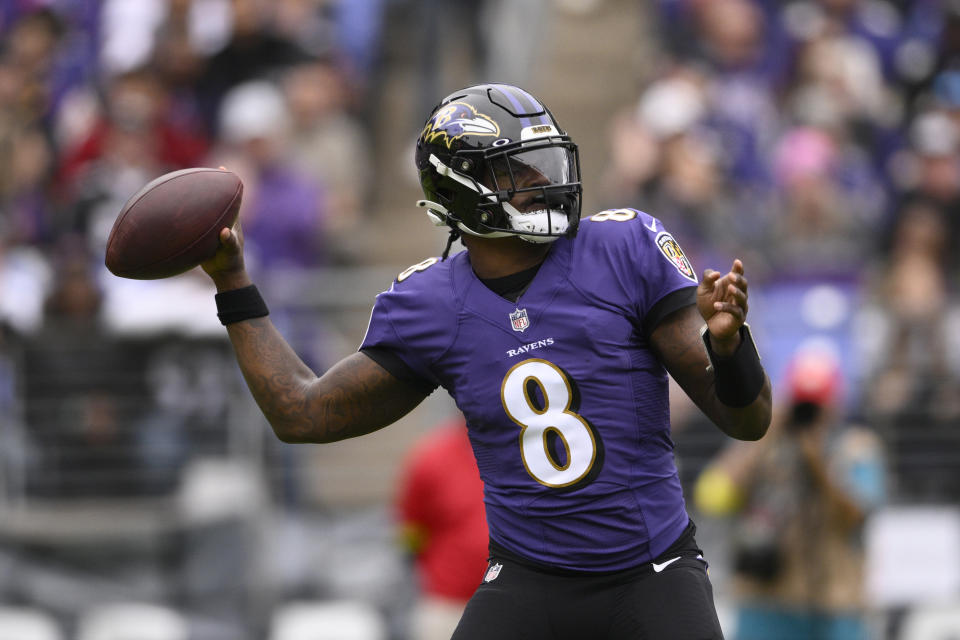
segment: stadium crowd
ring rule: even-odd
[[[389,81],[388,38],[422,44],[413,62],[410,102],[423,114],[447,89],[436,64],[445,58],[433,34],[449,31],[472,41],[475,63],[457,83],[465,86],[489,73],[539,92],[533,66],[550,43],[536,19],[525,34],[488,26],[512,8],[533,15],[576,11],[580,20],[618,0],[457,1],[421,0],[9,0],[0,4],[0,418],[0,452],[6,505],[26,500],[170,495],[191,455],[235,447],[223,426],[239,385],[224,348],[208,282],[198,273],[163,282],[121,282],[102,267],[106,240],[120,206],[144,184],[166,171],[200,165],[230,167],[246,184],[242,217],[253,278],[276,279],[332,267],[359,268],[382,263],[364,243],[382,228],[383,176],[413,163],[378,145]],[[644,4],[641,39],[653,58],[611,73],[636,87],[632,102],[610,106],[602,180],[584,185],[588,207],[637,207],[665,220],[697,268],[743,258],[751,274],[751,319],[775,388],[799,346],[828,348],[842,365],[842,413],[882,441],[892,502],[951,503],[960,489],[960,193],[960,3],[950,0],[659,0]],[[683,482],[691,486],[721,446],[718,436],[678,397],[674,419]],[[327,362],[324,326],[292,311],[294,299],[270,301],[276,320],[315,367]],[[0,566],[0,595],[30,604],[5,567],[23,565],[21,543],[9,543]],[[276,492],[297,508],[296,477],[285,476]],[[420,123],[401,119],[387,126],[406,128],[406,145],[414,141]],[[283,464],[289,454],[269,444],[265,464]],[[409,234],[420,235],[424,223],[410,207]],[[175,601],[190,589],[147,591]],[[599,132],[570,130],[577,142]],[[390,22],[402,15],[409,34]],[[565,105],[552,99],[562,123]]]

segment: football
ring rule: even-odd
[[[128,200],[119,213],[111,231],[106,248],[105,264],[112,273],[120,277],[145,280],[170,277],[184,272],[213,256],[219,244],[219,233],[222,228],[232,226],[238,214],[244,186],[236,174],[225,169],[191,168],[165,174],[148,183]]]

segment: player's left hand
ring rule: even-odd
[[[739,329],[744,324],[748,310],[747,295],[747,281],[744,275],[744,268],[741,260],[735,259],[730,271],[726,275],[711,269],[706,269],[697,291],[697,307],[707,325],[711,338],[711,346],[718,355],[728,355],[733,353],[739,344]]]

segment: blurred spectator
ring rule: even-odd
[[[310,268],[327,262],[324,244],[326,217],[323,186],[312,181],[291,161],[291,118],[284,96],[275,85],[266,81],[252,81],[238,86],[225,95],[220,115],[220,131],[223,144],[220,163],[236,172],[244,182],[244,196],[240,214],[252,267],[261,272],[287,268]]]
[[[93,162],[117,149],[121,158],[126,158],[124,151],[128,152],[130,160],[144,156],[165,169],[195,166],[203,160],[207,151],[208,141],[198,122],[178,119],[175,112],[171,112],[171,97],[167,86],[154,70],[145,68],[113,77],[105,88],[105,101],[102,114],[86,138],[75,148],[65,149],[62,170],[66,179],[71,179]],[[139,145],[124,145],[126,137],[139,137]]]
[[[960,170],[957,153],[960,148],[960,129],[944,112],[932,111],[920,115],[913,123],[909,131],[912,145],[920,164],[916,189],[920,193],[945,206],[955,206],[960,198]]]
[[[857,166],[857,155],[847,156],[844,149],[826,131],[811,127],[798,127],[785,133],[774,150],[773,171],[781,200],[776,213],[773,235],[769,244],[771,261],[779,273],[857,274],[865,259],[875,247],[868,239],[867,231],[878,221],[881,202],[879,187],[871,180],[869,167]]]
[[[54,215],[47,197],[47,190],[53,166],[54,156],[48,140],[41,129],[32,127],[17,128],[10,128],[0,133],[0,147],[5,149],[0,169],[0,233],[11,243],[30,245],[44,245],[52,239],[54,231]]]
[[[764,47],[765,18],[757,4],[748,0],[720,0],[695,4],[697,27],[702,36],[703,57],[713,64],[718,71],[727,72],[752,69],[761,62],[761,52]]]
[[[834,355],[824,348],[810,346],[799,349],[787,372],[785,400],[777,420],[763,442],[729,448],[704,470],[696,484],[695,501],[704,514],[737,517],[733,556],[738,610],[734,640],[868,640],[864,608],[862,553],[860,536],[866,516],[883,502],[886,493],[883,454],[879,438],[868,428],[843,424],[840,413],[842,390],[840,369]]]
[[[141,364],[137,353],[124,349],[117,340],[104,332],[99,322],[100,294],[91,276],[89,256],[84,245],[74,239],[60,243],[55,282],[46,302],[44,323],[40,331],[30,337],[23,351],[24,365],[22,376],[26,427],[40,455],[39,467],[32,469],[28,481],[28,489],[32,494],[53,497],[131,495],[141,490],[137,480],[141,461],[131,456],[129,423],[142,409],[134,399],[144,394]],[[118,473],[127,481],[115,483]]]
[[[93,253],[103,254],[109,232],[118,213],[127,199],[142,186],[159,175],[171,170],[200,165],[206,156],[208,141],[201,131],[184,126],[170,119],[168,95],[154,72],[145,69],[130,72],[114,77],[105,88],[103,112],[93,125],[92,129],[74,145],[62,151],[58,179],[68,218],[62,222],[62,232],[80,232],[87,236]]]
[[[467,68],[461,75],[460,85],[464,87],[483,76],[486,53],[486,42],[482,33],[482,11],[487,0],[414,0],[411,10],[415,12],[416,35],[417,39],[413,46],[417,53],[417,101],[413,112],[415,121],[410,128],[412,136],[423,124],[418,115],[432,112],[434,96],[447,94],[446,80],[451,74],[450,65],[456,61]],[[458,55],[456,60],[444,53],[451,45]],[[456,45],[451,41],[456,38]]]
[[[16,112],[21,119],[32,127],[41,127],[47,136],[58,137],[62,127],[63,111],[77,94],[86,95],[87,87],[97,82],[98,54],[97,37],[100,14],[100,2],[20,2],[6,3],[11,21],[8,31],[0,24],[0,56],[15,69],[20,78],[20,85],[17,92],[18,108]]]
[[[727,177],[721,140],[707,122],[710,104],[707,92],[709,78],[691,66],[677,66],[649,85],[632,109],[626,109],[614,119],[608,131],[612,162],[605,172],[602,206],[621,206],[625,202],[666,217],[685,240],[685,247],[695,264],[727,259],[728,253],[742,255],[762,274],[763,264],[751,258],[750,252],[758,250],[771,213],[765,199],[752,192],[750,198],[744,197]]]
[[[787,64],[790,51],[775,14],[781,4],[764,0],[731,1],[714,3],[697,0],[657,0],[656,5],[657,16],[663,27],[661,49],[669,53],[670,57],[680,60],[698,59],[709,65],[728,69],[753,70],[773,80]]]
[[[943,111],[935,110],[921,113],[912,123],[908,131],[909,139],[909,150],[902,156],[897,167],[903,171],[900,177],[901,203],[917,200],[923,200],[941,211],[950,225],[949,232],[952,240],[960,237],[960,187],[960,126]],[[954,256],[953,266],[960,266],[960,261]]]
[[[827,126],[846,126],[859,127],[873,123],[888,123],[895,114],[896,104],[890,102],[891,97],[885,84],[880,61],[873,49],[860,39],[841,35],[824,35],[806,40],[797,52],[796,76],[791,82],[788,100],[792,114],[800,123]],[[862,133],[869,133],[869,129],[863,129]],[[860,142],[870,142],[868,137]]]
[[[95,280],[90,253],[81,238],[67,236],[58,241],[54,282],[45,301],[42,327],[23,339],[22,385],[27,436],[40,456],[38,467],[31,469],[30,491],[50,497],[169,495],[176,487],[181,469],[191,456],[224,455],[228,431],[225,427],[229,392],[236,379],[223,374],[231,370],[222,341],[124,338],[108,330],[103,322],[102,293]]]
[[[383,63],[382,54],[385,22],[390,0],[276,0],[271,5],[273,31],[280,37],[296,45],[311,59],[328,60],[335,64],[340,71],[343,94],[353,111],[369,108],[376,102],[382,87],[376,86]]]
[[[784,100],[785,110],[795,124],[821,128],[832,136],[849,157],[855,149],[862,156],[857,162],[875,173],[881,173],[900,142],[896,127],[905,110],[903,96],[893,91],[879,54],[866,40],[852,33],[820,27],[810,29],[797,44],[794,76],[785,90]],[[842,179],[850,182],[850,176]]]
[[[20,77],[20,89],[16,97],[19,103],[19,116],[34,125],[47,116],[54,97],[54,75],[58,60],[58,47],[64,34],[66,26],[51,9],[37,9],[22,14],[11,26],[4,39],[3,58]]]
[[[0,179],[0,233],[6,237],[8,243],[39,244],[51,240],[53,216],[46,200],[46,188],[53,162],[53,153],[45,127],[44,119],[50,97],[46,82],[53,50],[59,33],[59,24],[51,14],[44,12],[27,15],[14,24],[0,52]]]
[[[170,14],[166,22],[157,29],[155,46],[149,63],[166,92],[166,119],[172,127],[210,137],[210,132],[200,100],[200,83],[207,59],[196,42],[198,38],[191,33],[191,24],[187,10],[188,0],[171,1]]]
[[[950,244],[946,220],[941,210],[921,200],[908,205],[900,214],[887,264],[881,273],[876,288],[875,305],[882,309],[884,345],[881,358],[872,369],[877,372],[868,387],[869,407],[880,415],[896,415],[918,406],[928,405],[934,414],[945,412],[960,416],[956,395],[957,381],[955,373],[960,363],[951,363],[948,345],[949,317],[949,288],[946,268]]]
[[[801,2],[788,10],[793,12],[794,24],[807,25],[806,35],[815,32],[819,28],[828,33],[849,35],[869,45],[879,57],[886,77],[890,76],[896,51],[898,33],[902,26],[902,17],[896,6],[887,0],[818,0],[814,2]]]
[[[232,28],[228,42],[209,59],[204,72],[197,85],[205,118],[210,130],[216,131],[223,98],[233,88],[248,81],[269,79],[289,66],[307,59],[307,54],[295,43],[276,32],[274,21],[276,16],[271,2],[267,0],[230,0]]]
[[[414,114],[430,113],[434,105],[431,96],[442,95],[459,87],[484,81],[513,83],[537,89],[536,60],[552,13],[546,0],[411,0],[415,12],[418,38],[418,102]],[[448,85],[455,72],[457,87]],[[418,131],[423,123],[417,120],[412,131]]]
[[[330,243],[330,249],[343,251],[338,260],[352,260],[348,251],[369,205],[372,165],[368,135],[358,119],[348,109],[348,90],[341,71],[332,62],[314,61],[292,67],[284,77],[283,85],[290,114],[289,154],[293,164],[315,183],[324,187],[321,209],[327,213],[326,232],[338,240]]]
[[[640,203],[638,197],[657,173],[660,160],[660,148],[658,138],[633,110],[628,107],[620,110],[611,120],[607,133],[608,146],[610,150],[610,161],[603,174],[603,191],[604,199],[599,207],[616,206],[613,203],[639,201],[637,206],[647,206]]]
[[[698,59],[707,68],[709,81],[706,86],[708,101],[707,123],[724,151],[721,157],[726,176],[743,184],[764,185],[768,179],[764,152],[776,130],[778,122],[773,90],[778,70],[767,66],[773,60],[772,51],[767,46],[767,19],[756,3],[749,0],[720,0],[697,4],[697,41],[704,43]]]
[[[412,614],[410,640],[448,640],[455,629],[465,606],[479,584],[486,566],[488,537],[483,500],[483,488],[465,425],[462,418],[437,427],[418,442],[408,455],[402,471],[396,507],[405,549],[414,560],[418,578],[418,595]]]

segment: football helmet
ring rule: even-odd
[[[417,202],[438,226],[449,225],[453,231],[484,237],[516,236],[534,243],[551,242],[562,236],[574,237],[579,223],[582,193],[578,149],[545,106],[523,89],[508,84],[482,84],[460,90],[445,97],[429,116],[417,140],[416,159],[420,182],[426,199]]]

